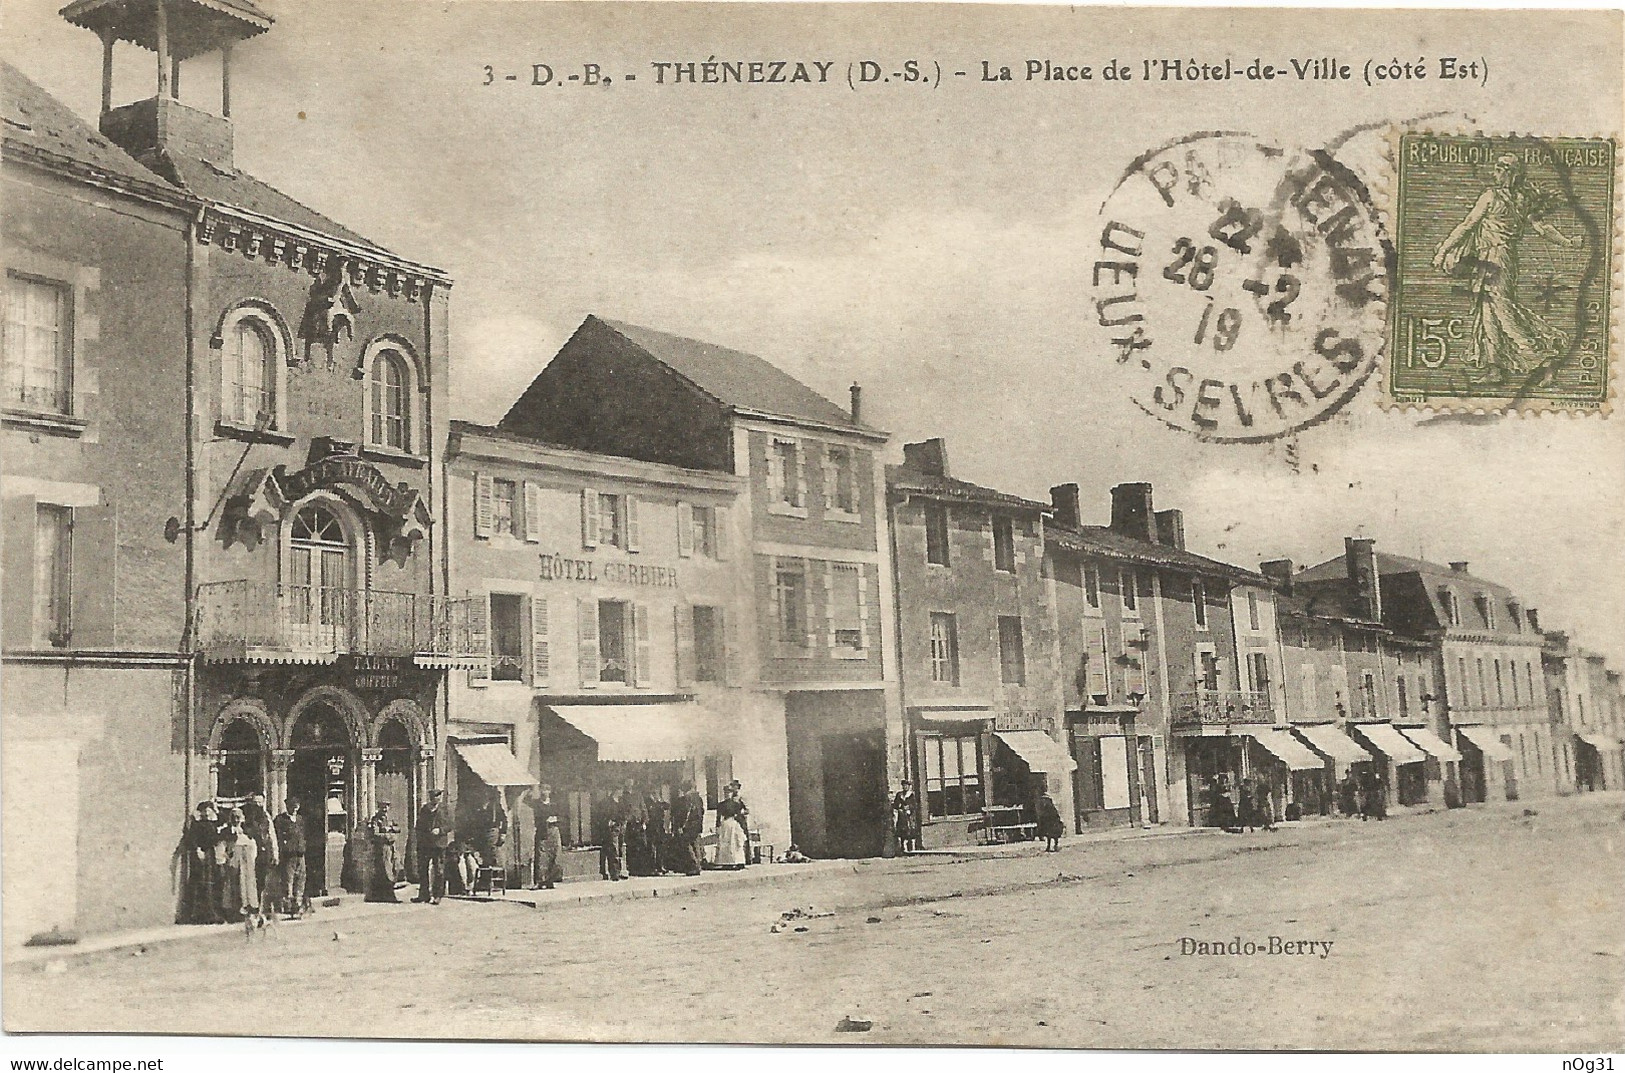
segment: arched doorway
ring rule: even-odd
[[[255,792],[266,792],[266,749],[259,732],[249,720],[239,718],[232,721],[222,729],[219,741],[217,782],[214,796],[224,799],[241,799]]]
[[[288,768],[288,797],[298,800],[307,831],[307,888],[314,893],[338,888],[344,844],[356,822],[357,799],[356,786],[357,751],[343,715],[329,702],[318,700],[308,705],[298,716],[289,738],[293,755]]]
[[[416,771],[416,750],[405,726],[398,719],[388,719],[378,728],[377,741],[379,752],[374,786],[375,808],[389,803],[394,821],[405,835],[406,849],[405,862],[408,874],[415,874],[415,855],[411,830],[417,802]]]
[[[301,645],[316,648],[338,650],[348,647],[348,626],[355,618],[349,605],[355,585],[355,543],[342,518],[329,504],[313,501],[297,510],[289,531],[289,551],[286,577],[289,630]]]

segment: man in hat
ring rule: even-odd
[[[443,789],[435,789],[419,810],[415,830],[417,840],[420,875],[419,893],[415,901],[439,904],[446,893],[446,852],[454,837],[452,815]]]
[[[304,914],[306,908],[307,846],[306,820],[300,814],[301,802],[296,798],[290,797],[285,800],[285,810],[274,819],[273,826],[281,856],[280,879],[278,886],[278,896],[283,912],[296,919]]]
[[[534,820],[534,848],[533,865],[535,885],[539,889],[553,889],[562,878],[561,859],[565,813],[564,807],[553,799],[552,790],[549,784],[540,784],[536,798],[531,804]]]

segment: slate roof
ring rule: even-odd
[[[742,413],[805,421],[877,435],[883,434],[871,427],[853,422],[849,413],[759,356],[719,345],[596,316],[588,316],[675,372],[721,404]]]
[[[77,114],[6,61],[0,59],[0,85],[4,143],[7,154],[31,159],[48,166],[68,169],[91,181],[100,181],[179,203],[179,192],[109,140]]]
[[[1513,622],[1514,613],[1526,616],[1526,610],[1506,586],[1437,563],[1381,552],[1376,553],[1377,571],[1382,580],[1384,623],[1400,630],[1435,630],[1447,628],[1449,617],[1439,590],[1449,589],[1455,596],[1462,623],[1458,628],[1509,636],[1538,637],[1533,629],[1518,630]],[[1338,556],[1294,574],[1294,583],[1346,602],[1351,596],[1345,556]],[[1492,631],[1478,602],[1480,596],[1489,599],[1496,609],[1496,626]]]
[[[226,167],[214,162],[180,156],[170,151],[167,156],[174,169],[174,179],[180,187],[202,200],[241,209],[332,237],[384,256],[395,256],[386,249],[263,182],[233,167]]]
[[[924,473],[905,466],[888,465],[886,469],[887,485],[891,491],[1010,509],[1023,513],[1041,514],[1049,510],[1049,505],[957,479]]]
[[[1045,528],[1046,540],[1065,550],[1087,555],[1094,555],[1189,573],[1223,577],[1234,582],[1268,587],[1274,584],[1264,575],[1167,545],[1149,542],[1125,535],[1104,526],[1082,526],[1077,529],[1062,528],[1052,523]]]

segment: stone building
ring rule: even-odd
[[[349,831],[382,799],[407,811],[435,776],[444,668],[468,647],[460,604],[447,598],[434,537],[446,377],[445,274],[392,253],[247,174],[233,157],[231,50],[271,28],[272,19],[246,0],[174,0],[162,5],[79,0],[62,14],[103,41],[102,116],[93,128],[13,70],[6,69],[7,310],[4,343],[5,691],[7,784],[41,791],[7,794],[7,849],[37,863],[8,882],[7,933],[142,926],[175,917],[170,861],[190,805],[203,798],[302,797],[315,826],[311,864],[317,888],[341,883]],[[156,57],[156,94],[116,108],[112,105],[114,43],[128,42]],[[181,102],[180,73],[188,60],[217,52],[222,74],[219,114]]]
[[[906,747],[897,685],[892,574],[885,516],[884,433],[863,423],[855,387],[850,411],[835,405],[759,357],[706,342],[589,316],[498,424],[501,432],[587,451],[745,479],[734,512],[742,559],[749,564],[757,628],[741,641],[749,682],[783,711],[788,768],[789,838],[815,856],[870,856],[887,849],[887,796],[904,778]]]

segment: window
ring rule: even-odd
[[[828,613],[830,621],[832,647],[839,652],[863,652],[867,648],[866,625],[866,595],[864,591],[864,572],[857,564],[830,564]]]
[[[518,499],[517,482],[513,480],[494,478],[492,482],[492,529],[495,533],[514,535],[516,531],[516,504]]]
[[[806,594],[806,578],[804,568],[798,563],[780,563],[775,570],[775,625],[778,643],[800,647],[808,646]]]
[[[1509,618],[1515,631],[1519,633],[1523,633],[1525,628],[1523,615],[1523,611],[1520,604],[1514,600],[1508,600],[1508,610]]]
[[[1361,704],[1362,716],[1367,719],[1377,719],[1378,711],[1376,686],[1374,674],[1368,670],[1361,674]]]
[[[1086,603],[1087,607],[1094,610],[1099,610],[1101,605],[1100,598],[1100,577],[1098,567],[1093,564],[1085,564],[1083,568],[1083,584]]]
[[[624,530],[623,497],[616,494],[599,493],[597,497],[598,505],[598,518],[597,543],[602,546],[619,547],[624,544]]]
[[[931,676],[933,682],[955,685],[959,685],[956,615],[944,612],[931,612],[930,617],[930,642]]]
[[[1268,657],[1265,652],[1250,652],[1247,657],[1250,686],[1251,691],[1260,694],[1269,694],[1271,685]]]
[[[769,456],[770,490],[773,507],[798,512],[804,508],[805,475],[801,463],[800,446],[796,441],[774,439],[771,444]]]
[[[1509,660],[1508,663],[1508,670],[1511,683],[1514,706],[1521,704],[1520,688],[1516,665],[1515,663]],[[1533,699],[1533,689],[1531,684],[1531,699]]]
[[[1441,588],[1438,593],[1445,612],[1447,624],[1452,627],[1461,626],[1460,610],[1455,593],[1448,588]]]
[[[1537,702],[1539,698],[1532,662],[1526,662],[1526,670],[1525,679],[1528,689],[1529,701],[1533,703]]]
[[[1256,591],[1248,590],[1246,594],[1248,610],[1249,630],[1256,631],[1261,629],[1258,597]]]
[[[980,771],[980,739],[974,736],[952,737],[922,734],[921,740],[924,756],[924,786],[927,815],[931,818],[978,815],[983,805]]]
[[[1198,662],[1199,688],[1211,691],[1219,690],[1219,666],[1216,653],[1211,650],[1204,650],[1198,653]]]
[[[992,521],[995,569],[1004,572],[1015,572],[1014,528],[1013,520],[1007,517],[994,517]]]
[[[58,648],[68,647],[71,636],[72,540],[73,529],[71,508],[39,503],[36,508],[34,559],[34,597],[33,620],[35,645]]]
[[[275,425],[275,372],[273,364],[276,348],[269,329],[254,317],[243,317],[236,320],[225,333],[223,357],[223,379],[222,418],[232,424],[269,428]]]
[[[927,503],[924,507],[924,516],[927,563],[949,566],[949,536],[948,515],[946,506],[939,503]]]
[[[1493,661],[1493,672],[1498,705],[1505,705],[1505,694],[1502,673],[1502,666],[1500,658]]]
[[[830,445],[827,449],[828,466],[825,475],[826,484],[825,493],[826,509],[842,514],[857,514],[856,484],[852,449],[843,445]]]
[[[370,444],[405,451],[410,449],[407,424],[409,408],[408,378],[405,358],[396,351],[384,350],[377,354],[372,364],[370,390]]]
[[[1483,658],[1477,658],[1476,663],[1477,681],[1479,689],[1480,706],[1488,706],[1487,682],[1485,672],[1485,664]]]
[[[1486,628],[1490,630],[1496,629],[1496,616],[1494,602],[1489,595],[1480,593],[1475,599]]]
[[[692,554],[710,558],[718,558],[718,515],[715,507],[697,505],[689,507],[690,521],[690,537]]]
[[[337,631],[349,621],[349,593],[353,585],[352,547],[348,534],[339,516],[325,504],[309,503],[297,512],[291,525],[287,577],[290,625],[298,636],[309,643],[324,646],[337,640]]]
[[[71,412],[71,351],[69,327],[70,293],[65,285],[12,275],[8,276],[3,340],[5,403],[39,411],[66,415]]]
[[[1469,682],[1466,657],[1457,657],[1457,676],[1460,702],[1463,707],[1469,706]]]
[[[716,682],[721,681],[724,657],[721,608],[709,606],[693,606],[692,617],[694,648],[694,679],[701,682]]]
[[[1200,578],[1192,580],[1192,604],[1197,628],[1205,630],[1208,626],[1205,586]]]
[[[998,623],[1000,649],[1001,679],[1006,684],[1025,685],[1025,669],[1022,618],[1014,616],[999,616]]]
[[[629,651],[629,605],[622,601],[598,601],[599,681],[630,684],[632,680]]]
[[[1128,614],[1138,614],[1136,583],[1134,571],[1122,570],[1119,573],[1119,586],[1124,612]]]
[[[521,595],[509,593],[490,593],[491,679],[498,681],[521,681],[524,675],[527,632],[524,627],[524,599]]]

